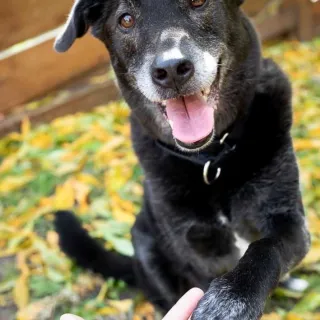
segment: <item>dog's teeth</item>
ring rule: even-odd
[[[168,120],[168,122],[171,128],[173,128],[173,126],[174,122],[172,120]]]
[[[210,93],[210,88],[209,88],[205,90],[205,94],[207,97]]]

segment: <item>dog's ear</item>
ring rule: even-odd
[[[67,21],[61,33],[57,37],[54,44],[54,47],[57,52],[64,52],[68,50],[72,45],[76,39],[81,37],[85,35],[89,28],[89,26],[86,20],[85,13],[84,2],[87,0],[76,0],[72,8]]]

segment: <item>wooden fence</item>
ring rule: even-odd
[[[88,110],[94,106],[117,98],[119,95],[113,83],[103,79],[107,71],[109,59],[107,52],[103,45],[88,35],[76,42],[69,52],[62,55],[55,53],[52,48],[54,39],[65,19],[74,0],[12,0],[2,3],[0,14],[0,136],[18,128],[22,119],[27,115],[33,123],[37,123],[50,120],[57,116],[82,110]],[[266,40],[286,35],[303,40],[308,40],[316,34],[320,34],[320,1],[313,3],[309,0],[246,0],[244,8],[255,21],[262,38]],[[49,94],[53,99],[43,99],[42,107],[34,110],[27,110],[22,106],[36,99],[41,99]]]

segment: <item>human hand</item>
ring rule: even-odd
[[[196,307],[199,301],[202,297],[204,295],[203,291],[197,288],[193,288],[185,294],[167,314],[163,319],[164,320],[188,320],[190,316],[191,316],[193,311]],[[59,319],[62,320],[83,320],[83,319],[77,316],[69,314],[65,314]]]
[[[189,319],[201,298],[202,298],[204,294],[202,290],[197,288],[192,288],[194,289],[189,290],[172,308],[163,319],[164,320],[185,320]]]

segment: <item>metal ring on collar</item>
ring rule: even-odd
[[[222,145],[228,137],[229,135],[229,133],[226,133],[222,138],[220,141],[221,146]]]
[[[213,184],[209,181],[208,176],[211,163],[211,161],[209,161],[204,165],[203,174],[203,178],[204,182],[208,185],[210,185]],[[220,177],[221,173],[221,168],[219,168],[221,167],[217,168],[216,177],[215,175],[214,181],[218,179]]]

